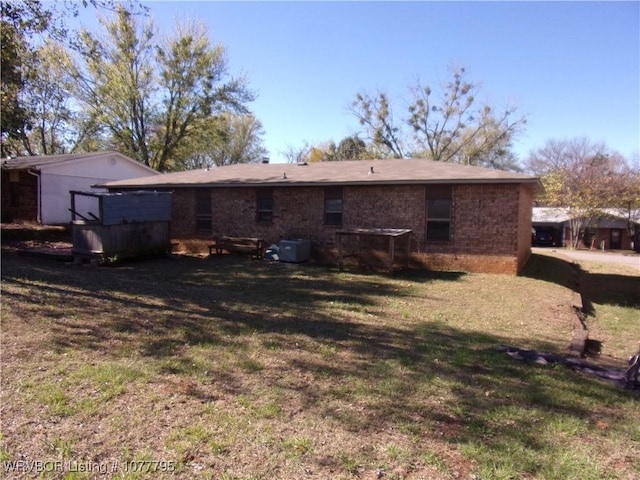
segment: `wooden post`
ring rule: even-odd
[[[390,239],[389,250],[389,273],[391,274],[393,273],[393,269],[395,250],[395,238],[392,234],[389,238]]]
[[[70,208],[72,215],[72,222],[76,220],[76,215],[75,196],[75,192],[72,191],[71,194],[71,208]]]
[[[339,271],[343,271],[343,265],[342,244],[342,236],[340,233],[336,233],[337,237],[338,249],[338,257]]]
[[[406,234],[407,236],[407,249],[405,265],[405,269],[409,269],[411,251],[410,247],[411,243],[411,237],[412,233],[410,232]]]

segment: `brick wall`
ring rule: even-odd
[[[190,237],[197,235],[196,228],[196,190],[193,188],[181,188],[173,190],[172,197],[172,217],[170,227],[170,233],[173,238]]]
[[[425,268],[436,270],[454,270],[474,272],[517,274],[526,261],[530,252],[531,194],[526,192],[526,188],[516,184],[472,184],[468,185],[456,185],[453,190],[453,204],[451,242],[445,243],[421,242],[420,251],[414,253],[412,260]],[[526,242],[522,240],[526,235]]]
[[[2,208],[1,212],[2,222],[37,222],[38,205],[37,178],[25,171],[17,170],[6,171],[2,169],[1,176]]]
[[[265,226],[256,221],[256,188],[233,187],[211,189],[212,203],[212,235],[250,236],[264,238],[268,245],[284,238],[311,238],[314,257],[326,261],[336,261],[335,231],[340,228],[412,228],[412,266],[432,269],[516,274],[526,261],[530,252],[531,224],[531,193],[523,186],[515,184],[471,185],[455,185],[453,189],[451,242],[425,242],[425,185],[385,186],[349,186],[343,188],[343,223],[340,227],[324,225],[324,187],[299,187],[273,188],[273,221]],[[195,235],[195,189],[175,189],[172,229],[172,236]],[[385,252],[387,247],[384,240],[374,239],[361,246]]]
[[[532,213],[533,199],[533,193],[531,189],[521,188],[519,190],[518,232],[517,265],[517,272],[520,272],[525,265],[531,254]]]
[[[619,244],[616,248],[622,250],[633,250],[632,245],[633,239],[626,228],[597,228],[593,241],[593,248],[598,249],[604,248],[606,251],[614,248],[611,241],[612,239],[612,231],[617,230],[620,235],[620,240]]]

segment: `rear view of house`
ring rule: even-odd
[[[302,164],[249,164],[167,174],[158,176],[106,183],[105,187],[112,191],[148,189],[173,191],[172,238],[199,235],[205,237],[231,235],[262,238],[268,244],[291,238],[310,239],[313,257],[323,260],[335,260],[337,255],[337,235],[340,231],[358,229],[410,229],[410,265],[415,268],[516,274],[525,264],[530,254],[532,201],[534,193],[541,188],[538,178],[520,174],[477,167],[415,159],[351,161]],[[372,245],[372,249],[387,247]]]
[[[44,224],[60,224],[69,223],[71,219],[70,204],[70,190],[91,191],[92,185],[108,181],[160,175],[156,171],[128,157],[116,152],[90,153],[21,157],[2,160],[0,164],[2,176],[2,222],[36,222]]]

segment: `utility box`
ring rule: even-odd
[[[281,240],[279,243],[279,250],[278,255],[281,262],[299,263],[307,261],[310,259],[310,240],[304,239],[293,239],[291,240]]]

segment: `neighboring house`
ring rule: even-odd
[[[543,232],[547,232],[551,234],[553,240],[547,245],[552,246],[562,247],[569,242],[569,221],[571,217],[566,208],[534,207],[532,211],[532,223],[535,245],[535,235]]]
[[[70,201],[70,191],[92,191],[92,185],[109,181],[160,175],[158,172],[128,157],[116,152],[102,152],[98,153],[88,153],[22,157],[0,160],[2,188],[2,222],[36,222],[44,224],[62,224],[71,222]],[[77,209],[87,212],[90,206],[77,205]]]
[[[477,167],[415,159],[395,160],[350,161],[301,164],[248,164],[166,174],[154,177],[113,182],[103,185],[111,191],[149,189],[173,191],[172,238],[179,238],[198,234],[208,238],[220,235],[259,237],[269,244],[285,239],[311,239],[313,257],[323,260],[335,260],[337,232],[354,229],[411,229],[411,263],[413,267],[457,271],[518,273],[530,256],[532,197],[541,187],[538,177]],[[370,246],[384,252],[387,247],[384,243],[376,246],[375,242]]]
[[[599,209],[600,214],[588,219],[582,219],[576,218],[577,225],[583,225],[578,234],[579,246],[609,250],[629,250],[638,249],[637,239],[634,243],[634,236],[631,232],[637,235],[640,230],[640,210],[625,212],[619,209],[609,208]],[[556,246],[571,246],[571,222],[573,218],[568,208],[533,207],[532,224],[534,230],[551,231],[557,239]]]

